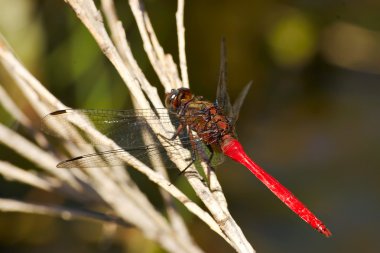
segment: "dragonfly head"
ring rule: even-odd
[[[188,88],[181,88],[177,89],[172,89],[170,93],[166,93],[165,104],[166,108],[170,109],[175,111],[179,109],[180,106],[190,100],[194,97],[193,95]]]

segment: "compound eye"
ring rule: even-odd
[[[165,101],[165,105],[168,109],[169,108],[171,107],[173,102],[176,98],[178,94],[178,91],[173,89],[172,89],[170,93],[168,94],[167,95]]]

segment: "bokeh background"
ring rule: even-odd
[[[220,38],[224,35],[227,39],[230,95],[233,99],[250,79],[254,84],[242,109],[237,128],[240,139],[249,154],[268,171],[289,188],[326,223],[334,237],[327,239],[317,233],[297,217],[275,197],[248,171],[241,166],[229,161],[218,168],[218,174],[228,200],[231,211],[257,252],[380,252],[379,228],[380,224],[380,56],[380,1],[307,1],[193,1],[186,2],[185,17],[187,52],[191,87],[195,93],[214,100],[218,75]],[[0,0],[0,30],[30,71],[54,94],[68,106],[76,108],[131,108],[129,93],[116,72],[71,10],[63,1],[39,0]],[[86,221],[64,221],[58,218],[14,213],[0,213],[0,252],[163,252],[156,244],[147,240],[135,228],[118,228],[115,234],[105,233],[103,224]],[[157,34],[166,51],[178,59],[175,21],[176,1],[144,0]],[[141,67],[153,83],[159,83],[144,53],[136,25],[129,10],[127,0],[115,1],[134,53]],[[234,252],[231,248],[197,219],[186,214],[189,225],[196,240],[206,252]],[[16,183],[12,183],[0,178],[0,196],[51,203],[64,203],[64,199],[35,191]],[[0,159],[13,161],[20,158],[9,150],[0,145]],[[0,114],[2,122],[18,128],[1,107]],[[0,76],[3,85],[7,81]]]

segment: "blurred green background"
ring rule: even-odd
[[[380,252],[379,228],[380,224],[380,130],[380,1],[301,1],[271,1],[186,1],[185,17],[187,53],[191,86],[193,92],[214,100],[218,74],[220,37],[225,36],[227,40],[230,94],[233,99],[250,79],[254,84],[242,109],[237,129],[241,141],[250,155],[269,172],[295,193],[332,231],[334,237],[327,239],[314,231],[280,202],[247,170],[229,160],[218,168],[218,174],[228,200],[231,212],[256,250],[262,252]],[[71,10],[63,1],[39,0],[0,0],[0,30],[30,71],[57,97],[72,108],[131,108],[129,93],[116,72]],[[162,252],[155,243],[147,241],[136,229],[130,228],[110,228],[95,222],[71,221],[33,215],[0,213],[0,252]],[[176,1],[145,0],[146,6],[159,39],[166,51],[178,59],[175,21]],[[125,28],[135,56],[152,83],[159,84],[144,53],[136,25],[131,15],[127,1],[117,1],[117,10]],[[190,228],[196,240],[206,252],[234,252],[231,248],[196,218],[189,218]],[[36,191],[0,178],[0,197],[16,197],[26,200],[48,201],[58,204],[65,200]],[[0,159],[19,161],[16,155],[0,145]],[[13,120],[0,109],[2,121],[11,126]],[[3,85],[7,81],[0,76]]]

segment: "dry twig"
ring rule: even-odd
[[[217,233],[238,252],[255,252],[228,211],[227,203],[214,171],[209,172],[209,187],[195,168],[190,168],[189,173],[185,173],[187,180],[209,211],[204,210],[170,182],[165,171],[153,170],[133,157],[128,157],[128,163],[160,187],[168,215],[168,218],[153,206],[130,177],[125,169],[120,167],[104,168],[82,171],[77,169],[63,170],[56,169],[55,164],[61,159],[50,153],[43,140],[34,133],[36,143],[32,143],[19,134],[0,124],[0,141],[43,170],[43,173],[36,174],[33,170],[24,170],[6,162],[0,161],[0,172],[7,180],[14,180],[50,192],[55,192],[80,201],[96,201],[100,203],[106,203],[120,221],[134,225],[142,231],[147,237],[160,243],[162,247],[171,252],[203,252],[192,239],[180,215],[173,206],[173,199],[178,200],[191,212],[198,217]],[[150,104],[159,108],[163,106],[156,89],[147,80],[134,58],[121,23],[118,18],[112,0],[101,0],[103,13],[97,9],[92,0],[65,0],[92,35],[105,55],[115,67],[129,89],[136,108],[149,108]],[[165,90],[176,88],[189,85],[187,70],[183,19],[184,11],[184,0],[179,0],[176,16],[178,35],[181,79],[178,73],[178,69],[171,56],[165,53],[158,41],[148,16],[141,2],[137,0],[129,0],[130,7],[138,26],[143,42],[145,51]],[[49,112],[67,107],[44,88],[42,84],[29,73],[14,55],[4,39],[0,39],[0,61],[21,91],[22,95],[40,118]],[[60,215],[69,213],[74,216],[91,218],[108,221],[106,216],[61,208],[36,205],[2,199],[0,203],[0,208],[4,211],[17,211],[34,213]],[[0,88],[0,100],[9,113],[26,128],[33,128],[32,118],[23,112],[9,96],[4,88]],[[83,118],[78,118],[71,123],[78,128],[82,128],[96,139],[110,147],[119,148],[116,143],[102,135],[95,129],[83,126]],[[92,150],[84,146],[65,143],[64,147],[69,154],[88,153]],[[81,138],[73,127],[64,133],[74,138]],[[61,131],[57,122],[51,122],[50,128]],[[181,168],[186,166],[185,161],[173,161]],[[103,18],[104,13],[111,35],[108,34]],[[152,127],[155,132],[161,131]],[[8,140],[12,135],[12,141]]]

